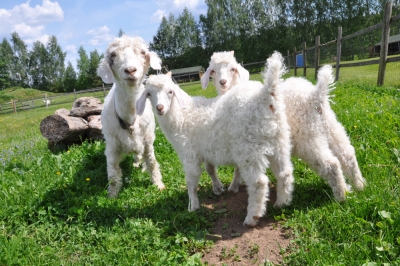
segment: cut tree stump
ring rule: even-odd
[[[104,137],[102,133],[101,112],[103,108],[102,100],[92,97],[81,97],[74,102],[70,111],[64,108],[56,110],[54,115],[49,116],[43,119],[40,124],[40,130],[43,136],[49,140],[48,145],[49,149],[54,151],[67,149],[70,144],[81,144],[85,139],[94,140],[104,140]]]
[[[87,117],[93,115],[100,115],[103,108],[103,105],[99,99],[92,97],[81,97],[75,101],[69,114],[70,116],[81,117]]]
[[[62,141],[67,144],[79,142],[86,138],[86,132],[89,127],[87,121],[82,118],[55,114],[47,117],[41,121],[40,126],[40,130],[43,136],[52,142],[57,143]]]

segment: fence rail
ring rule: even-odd
[[[112,86],[105,86],[101,87],[98,87],[85,90],[70,92],[72,93],[59,94],[52,96],[47,96],[46,92],[43,97],[39,98],[14,99],[7,103],[0,105],[0,114],[6,113],[15,112],[37,108],[42,107],[46,107],[49,105],[69,103],[74,102],[78,98],[86,96],[100,97],[104,97],[108,94],[106,92],[110,90]]]
[[[369,65],[374,64],[379,64],[377,83],[379,87],[384,84],[385,79],[386,63],[400,62],[400,56],[388,58],[388,54],[400,54],[400,41],[398,41],[398,48],[395,47],[391,52],[389,45],[390,26],[395,22],[400,20],[400,13],[392,17],[392,2],[387,2],[382,22],[346,36],[342,37],[342,28],[338,27],[338,34],[336,39],[320,45],[320,36],[315,36],[315,46],[307,48],[305,42],[302,43],[302,48],[298,52],[295,46],[292,54],[288,50],[285,58],[285,62],[288,67],[294,70],[294,75],[297,76],[297,70],[303,68],[303,73],[306,77],[307,68],[315,68],[315,80],[317,76],[318,69],[321,64],[321,51],[326,48],[327,55],[324,63],[329,63],[336,68],[336,81],[338,81],[340,76],[340,68],[345,67],[352,67]],[[369,42],[367,52],[363,51],[349,55],[349,42],[353,41],[357,37],[364,36],[370,34],[366,37]],[[380,44],[372,43],[374,39],[370,32],[381,30]],[[346,61],[350,60],[370,58],[379,55],[379,59],[372,59],[367,61],[357,62],[341,62],[342,58]],[[299,64],[298,55],[302,55],[303,64]],[[398,26],[398,30],[394,32],[400,35],[400,26]],[[336,43],[336,49],[332,48]],[[348,52],[344,56],[343,52]]]

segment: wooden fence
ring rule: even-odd
[[[379,64],[379,68],[377,80],[377,85],[380,86],[384,84],[385,78],[386,64],[393,62],[400,62],[400,56],[388,58],[389,38],[391,24],[400,20],[400,13],[392,17],[392,2],[387,2],[385,6],[384,16],[382,22],[347,36],[342,37],[342,27],[338,27],[338,34],[336,39],[323,44],[320,43],[320,36],[315,36],[315,46],[307,48],[305,42],[302,43],[302,49],[298,52],[295,46],[292,54],[287,50],[287,56],[285,56],[285,64],[290,68],[294,68],[294,75],[297,76],[297,69],[303,69],[303,75],[306,76],[307,72],[307,68],[315,68],[315,79],[317,78],[317,74],[320,64],[320,54],[321,48],[336,44],[336,55],[335,57],[336,63],[331,66],[336,67],[336,76],[335,80],[338,81],[340,76],[340,68],[345,67],[349,67],[362,66],[374,64]],[[382,35],[380,45],[380,50],[379,59],[349,63],[341,63],[342,53],[342,47],[344,43],[354,38],[378,29],[382,29]],[[307,57],[309,52],[314,50],[314,60],[313,64],[307,64]],[[303,65],[299,67],[298,60],[298,55],[300,54]]]
[[[48,107],[48,105],[70,103],[74,102],[77,98],[89,96],[98,97],[106,97],[107,93],[111,88],[111,86],[105,86],[101,87],[94,88],[78,91],[70,92],[72,93],[59,94],[52,96],[47,96],[47,93],[44,93],[43,97],[38,98],[14,99],[7,103],[0,105],[0,114],[5,113],[16,112],[35,108],[44,107]]]

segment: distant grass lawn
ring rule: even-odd
[[[47,141],[40,135],[39,124],[42,119],[63,107],[70,109],[71,103],[2,115],[0,118],[0,265],[200,265],[201,255],[213,244],[204,238],[217,218],[224,214],[217,214],[205,208],[193,213],[187,211],[188,198],[183,169],[175,152],[158,127],[156,131],[155,151],[167,189],[161,192],[152,184],[147,173],[132,167],[132,157],[127,157],[121,164],[125,181],[124,186],[117,199],[109,199],[106,192],[107,182],[104,143],[98,141],[70,147],[67,152],[51,153],[47,147]],[[282,250],[285,265],[400,265],[400,103],[398,86],[375,87],[376,80],[372,82],[355,81],[354,77],[361,69],[347,70],[343,68],[343,79],[334,91],[332,107],[347,131],[355,148],[361,170],[368,183],[365,191],[349,193],[347,202],[340,204],[334,201],[330,188],[307,165],[293,157],[295,169],[295,187],[293,205],[282,210],[268,209],[266,215],[274,217],[283,226],[289,228],[293,235],[292,243],[287,250]],[[199,83],[181,87],[192,95],[205,95],[210,98],[217,94],[211,84],[205,91]],[[200,201],[212,195],[211,179],[203,173],[199,190]],[[233,172],[231,168],[224,168],[219,174],[226,187],[230,183]],[[260,75],[254,75],[251,79],[260,79]]]

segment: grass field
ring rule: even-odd
[[[51,153],[39,130],[39,122],[58,108],[71,108],[70,103],[34,109],[13,114],[0,115],[0,265],[200,265],[201,255],[213,245],[204,238],[219,215],[205,208],[193,213],[187,211],[188,198],[183,170],[175,152],[158,128],[156,132],[155,151],[167,189],[161,192],[151,183],[148,174],[132,167],[132,157],[127,157],[121,164],[126,181],[118,199],[109,199],[106,192],[107,182],[104,143],[96,142],[70,147],[67,152]],[[292,232],[293,240],[288,249],[283,251],[284,265],[400,265],[400,112],[399,85],[376,88],[374,83],[359,83],[352,79],[339,83],[334,91],[332,107],[347,131],[356,150],[360,168],[368,183],[366,191],[350,193],[347,202],[340,204],[334,201],[330,188],[302,162],[294,158],[295,192],[292,206],[280,210],[269,209],[266,215],[273,217]],[[199,200],[212,196],[211,179],[203,174],[200,184]],[[201,90],[200,83],[182,87],[191,95],[215,96],[213,89]],[[232,168],[222,168],[219,175],[226,186],[231,182]]]

